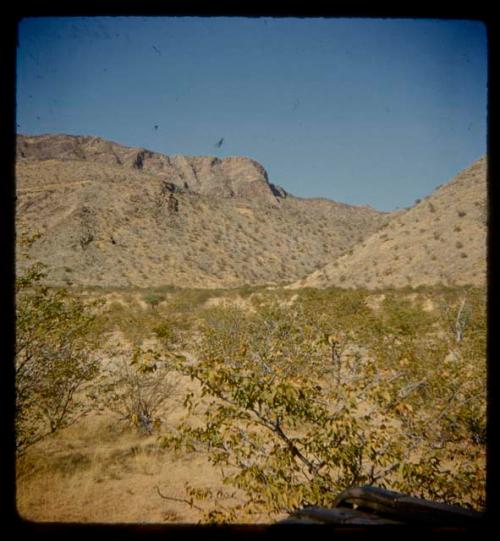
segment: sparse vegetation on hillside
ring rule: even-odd
[[[486,158],[482,158],[428,197],[425,204],[421,203],[401,213],[394,213],[386,227],[374,233],[362,242],[354,245],[336,262],[330,262],[319,275],[315,273],[293,284],[292,287],[327,287],[332,286],[355,287],[358,283],[371,289],[387,287],[404,287],[408,282],[413,285],[430,284],[482,285],[486,280],[486,222],[484,209],[486,204]],[[466,233],[472,240],[466,251],[460,251]],[[378,273],[374,271],[375,261],[379,261]],[[416,227],[418,222],[425,223],[425,227]],[[461,238],[457,240],[457,233],[461,233]],[[454,245],[458,250],[452,250]]]
[[[153,287],[164,285],[195,288],[237,287],[247,284],[285,283],[296,280],[337,257],[378,228],[385,219],[384,215],[372,209],[353,207],[332,201],[274,196],[259,165],[248,159],[230,159],[224,172],[215,164],[192,177],[193,188],[186,189],[180,175],[181,163],[163,156],[158,158],[165,166],[157,169],[158,162],[139,170],[131,166],[134,151],[115,144],[114,152],[124,153],[124,161],[121,166],[110,152],[111,146],[101,148],[103,141],[98,139],[89,141],[71,137],[48,136],[20,141],[26,156],[16,163],[18,227],[37,228],[44,233],[31,250],[35,258],[49,265],[48,281],[54,285]],[[243,191],[232,198],[226,192],[227,179],[241,185]],[[72,159],[63,159],[64,152],[68,152]],[[57,159],[57,148],[63,154]],[[88,154],[88,160],[77,157]]]

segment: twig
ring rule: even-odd
[[[277,416],[275,422],[273,430],[287,445],[292,453],[292,455],[297,457],[308,467],[309,471],[313,474],[317,473],[318,469],[318,465],[314,464],[304,456],[298,448],[293,442],[283,431],[281,427],[281,421],[280,416]]]
[[[195,504],[191,501],[186,499],[179,498],[168,496],[163,495],[157,485],[155,485],[155,487],[157,491],[159,496],[164,499],[175,501],[188,504],[191,507],[196,509],[200,511],[200,512],[204,512],[204,509],[203,509]]]
[[[427,380],[425,378],[420,381],[416,383],[413,383],[409,385],[404,389],[401,390],[398,394],[400,399],[403,399],[407,397],[413,392],[422,386],[427,384]]]
[[[456,317],[455,326],[455,336],[457,344],[463,340],[463,335],[465,324],[465,320],[461,317],[465,306],[466,300],[465,296],[462,300],[461,304]]]

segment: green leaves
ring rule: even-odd
[[[363,292],[303,292],[303,301],[285,309],[274,303],[257,305],[254,313],[246,314],[236,309],[213,309],[201,329],[202,337],[193,363],[178,362],[177,368],[200,384],[201,396],[212,401],[194,408],[196,393],[186,395],[185,406],[197,415],[197,424],[203,409],[202,426],[182,425],[173,441],[192,449],[201,444],[214,464],[224,465],[226,483],[246,492],[247,502],[222,512],[217,508],[208,516],[217,521],[284,512],[306,504],[329,506],[340,491],[355,484],[374,484],[433,499],[478,506],[484,501],[484,447],[484,420],[483,381],[484,352],[479,345],[482,339],[480,304],[467,320],[475,329],[465,329],[459,352],[444,364],[450,342],[440,326],[441,315],[424,313],[417,303],[397,293],[389,294],[376,313],[368,310]]]
[[[143,300],[150,305],[153,310],[157,307],[159,303],[165,300],[165,298],[163,295],[156,293],[153,293],[155,292],[144,295]]]
[[[98,373],[98,360],[92,355],[99,343],[93,329],[95,304],[86,304],[77,297],[71,297],[65,289],[53,290],[41,285],[40,281],[44,275],[39,264],[34,264],[17,276],[16,285],[16,447],[19,454],[23,453],[28,447],[49,434],[69,424],[85,411],[83,403],[75,398]]]

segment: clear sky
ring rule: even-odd
[[[486,153],[487,77],[487,42],[485,26],[478,21],[316,18],[168,17],[27,18],[20,22],[17,70],[17,131],[24,134],[62,133],[100,136],[128,146],[138,146],[167,154],[247,156],[259,161],[268,171],[269,179],[295,195],[305,197],[324,197],[355,205],[369,204],[382,211],[411,205]]]

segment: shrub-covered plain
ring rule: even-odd
[[[434,500],[482,510],[485,502],[486,386],[486,296],[484,288],[446,288],[441,286],[379,290],[250,288],[210,291],[171,288],[162,293],[131,290],[53,290],[34,287],[35,275],[18,290],[18,344],[21,349],[28,315],[37,327],[37,356],[29,358],[38,376],[35,388],[26,387],[22,364],[23,348],[18,351],[18,438],[21,463],[54,451],[52,447],[40,452],[35,441],[25,453],[27,434],[42,434],[50,440],[58,430],[64,440],[64,422],[46,425],[53,397],[63,397],[61,384],[78,381],[62,417],[69,422],[73,411],[89,416],[94,410],[113,424],[135,432],[138,438],[153,438],[157,451],[172,463],[200,455],[219,472],[221,485],[208,486],[197,478],[187,479],[183,495],[172,495],[162,486],[150,494],[144,505],[178,502],[203,522],[251,522],[274,519],[302,505],[330,506],[339,492],[352,485],[371,484]],[[114,336],[121,346],[102,345]],[[182,523],[182,511],[167,513]],[[80,382],[87,393],[78,393]],[[31,486],[25,475],[22,486]]]

